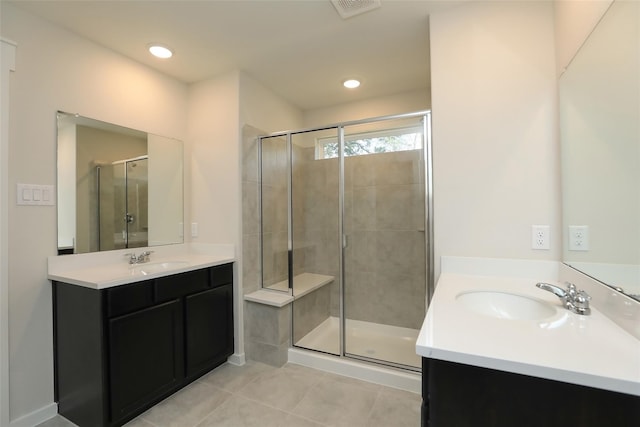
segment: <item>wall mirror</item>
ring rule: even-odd
[[[562,161],[563,221],[563,261],[568,265],[606,284],[624,291],[627,295],[640,300],[640,2],[614,1],[603,17],[560,78],[560,118]]]
[[[120,249],[183,243],[183,147],[181,141],[123,127],[73,114],[57,112],[58,254],[84,253]]]

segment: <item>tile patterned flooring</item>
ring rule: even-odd
[[[421,397],[416,394],[291,364],[278,368],[255,362],[248,362],[243,366],[224,364],[158,404],[124,426],[127,427],[313,427],[420,427],[420,409]],[[37,427],[75,427],[75,425],[59,415]]]

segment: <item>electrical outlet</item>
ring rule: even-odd
[[[569,226],[569,250],[574,251],[589,251],[589,233],[588,226],[583,225],[581,226]]]
[[[539,250],[550,250],[550,226],[546,225],[532,225],[531,230],[531,245],[532,249]]]

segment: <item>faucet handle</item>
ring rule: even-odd
[[[137,261],[140,262],[147,262],[151,259],[149,259],[150,254],[154,252],[155,251],[144,251],[138,256]]]
[[[585,304],[587,308],[592,297],[586,292],[587,291],[581,290],[577,292],[575,299],[574,299],[577,304]]]
[[[591,310],[590,307],[590,303],[591,297],[585,291],[581,290],[577,292],[577,293],[573,301],[573,305],[577,314],[589,315]]]
[[[137,257],[135,254],[136,253],[130,252],[132,253],[125,253],[124,256],[129,257],[129,263],[132,264],[136,263],[138,258]]]

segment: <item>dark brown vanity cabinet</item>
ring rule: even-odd
[[[565,427],[569,426],[592,427],[640,427],[640,397],[636,396],[557,381],[485,368],[429,358],[422,358],[422,427]]]
[[[233,352],[233,276],[232,263],[218,266],[100,290],[54,281],[54,328],[56,395],[59,413],[80,426],[120,426],[172,393],[224,362]]]

